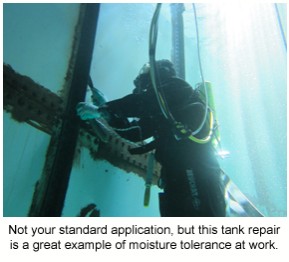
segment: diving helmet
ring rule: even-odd
[[[152,87],[152,83],[150,73],[150,67],[151,69],[150,63],[145,63],[140,70],[138,75],[134,81],[135,88],[132,93],[141,93],[145,92]],[[156,68],[158,76],[161,82],[169,78],[177,76],[176,75],[176,71],[175,71],[173,63],[166,59],[164,59],[156,61]]]

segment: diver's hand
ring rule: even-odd
[[[93,119],[101,117],[101,113],[98,111],[98,107],[93,105],[93,104],[85,102],[79,102],[76,108],[77,114],[82,120],[86,120]]]

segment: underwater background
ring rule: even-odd
[[[197,43],[196,27],[192,5],[185,3],[184,19],[185,53],[185,79],[193,86],[202,81],[198,57],[199,51],[205,80],[212,83],[218,119],[220,126],[222,148],[230,153],[228,157],[220,160],[220,164],[226,173],[255,206],[266,216],[287,216],[287,40],[287,4],[257,3],[236,3],[226,4],[196,4],[199,36],[199,50]],[[3,62],[12,66],[15,71],[28,76],[38,83],[54,92],[59,93],[64,84],[72,46],[75,26],[78,18],[80,4],[3,4]],[[103,92],[109,101],[131,93],[134,80],[143,64],[148,61],[148,40],[150,24],[156,4],[101,4],[90,74],[96,88]],[[151,199],[149,207],[143,207],[145,181],[133,173],[128,173],[117,168],[106,161],[92,159],[87,148],[83,148],[73,166],[62,216],[77,216],[82,208],[91,203],[95,203],[103,216],[159,216],[158,203],[158,187],[152,187]],[[3,112],[3,216],[27,216],[31,203],[36,183],[42,172],[50,136],[26,124],[14,121],[9,113]],[[156,59],[171,58],[172,53],[171,16],[171,4],[163,4],[159,19],[159,29],[156,55]],[[86,99],[90,102],[90,94],[88,90]]]

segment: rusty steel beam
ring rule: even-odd
[[[26,122],[44,132],[51,135],[56,122],[61,116],[64,110],[63,99],[58,96],[46,88],[38,84],[28,77],[19,74],[13,70],[13,68],[8,65],[3,65],[3,106],[5,111],[11,113],[11,117],[18,122]]]

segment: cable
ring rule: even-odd
[[[205,113],[202,121],[200,125],[196,130],[192,132],[192,135],[195,135],[199,133],[203,127],[205,123],[207,118],[208,104],[208,98],[207,89],[205,83],[204,77],[201,60],[200,51],[200,45],[199,34],[197,16],[195,4],[192,4],[193,6],[195,22],[196,32],[197,40],[197,44],[198,58],[199,66],[202,82],[204,88],[205,94]]]
[[[157,4],[152,20],[150,29],[149,40],[149,56],[150,66],[151,68],[150,73],[154,90],[161,110],[166,119],[172,122],[176,122],[175,121],[169,110],[166,102],[162,93],[162,89],[158,88],[160,87],[160,82],[159,77],[157,73],[155,57],[158,29],[158,19],[161,8],[161,4]]]

